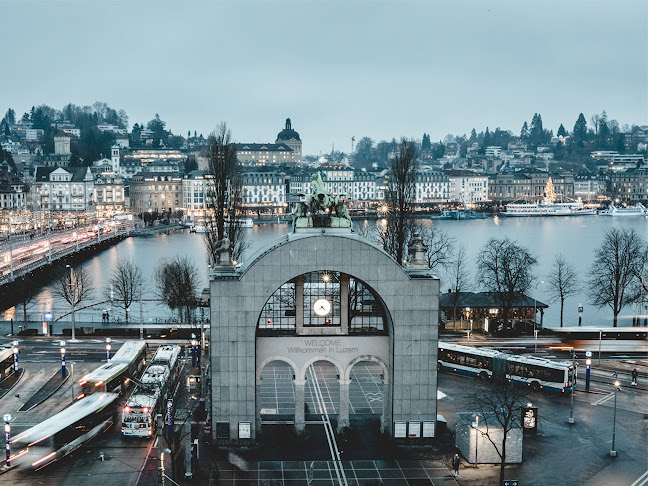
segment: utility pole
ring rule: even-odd
[[[143,313],[142,294],[142,290],[140,286],[140,300],[139,298],[140,304],[140,340],[143,340]]]
[[[577,371],[575,357],[575,350],[576,349],[572,348],[572,359],[574,378],[574,382],[572,383],[571,390],[570,414],[568,421],[569,424],[574,424],[575,422],[573,415],[574,403],[574,390],[577,378]]]
[[[14,279],[13,256],[12,253],[12,230],[11,217],[9,217],[8,220],[8,225],[9,233],[8,237],[9,241],[9,250],[10,272],[10,278],[12,282]]]

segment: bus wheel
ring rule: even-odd
[[[489,378],[489,376],[487,372],[484,371],[480,372],[479,375],[478,375],[480,379],[485,380]]]
[[[535,381],[532,381],[530,385],[532,390],[534,391],[538,391],[540,389],[540,385],[539,382]]]

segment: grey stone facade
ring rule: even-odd
[[[382,250],[356,234],[347,231],[317,228],[284,235],[253,255],[243,265],[214,267],[211,276],[211,347],[212,419],[214,435],[229,423],[229,439],[220,438],[219,442],[234,445],[254,442],[260,428],[257,398],[258,379],[261,369],[281,346],[267,343],[267,339],[297,339],[277,337],[257,338],[257,324],[261,310],[272,294],[283,284],[309,272],[322,271],[341,272],[361,280],[370,286],[380,298],[387,314],[388,342],[388,376],[385,380],[385,396],[384,428],[391,436],[394,422],[436,422],[438,315],[439,280],[426,268],[401,267]],[[283,357],[295,370],[296,400],[303,400],[304,366],[308,366],[303,357],[296,357],[286,353]],[[370,356],[371,351],[358,344],[356,357],[351,353],[329,358],[339,369],[348,370],[355,358]],[[237,438],[241,422],[251,424],[251,436],[249,440]],[[348,397],[348,376],[345,372],[340,381],[342,398]],[[362,339],[362,336],[343,336],[346,350],[351,339]],[[327,352],[318,353],[312,358],[327,359]],[[382,360],[383,351],[376,349],[376,360]],[[297,405],[295,425],[302,419]]]

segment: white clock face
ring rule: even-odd
[[[330,302],[326,299],[319,299],[314,302],[314,311],[317,315],[321,316],[325,316],[329,314],[331,310],[331,306]]]

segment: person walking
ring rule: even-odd
[[[452,460],[452,464],[454,471],[454,476],[458,478],[459,472],[460,458],[458,454],[456,453],[453,458]]]
[[[631,376],[632,376],[632,382],[631,384],[635,386],[637,385],[638,373],[637,368],[633,369]]]

